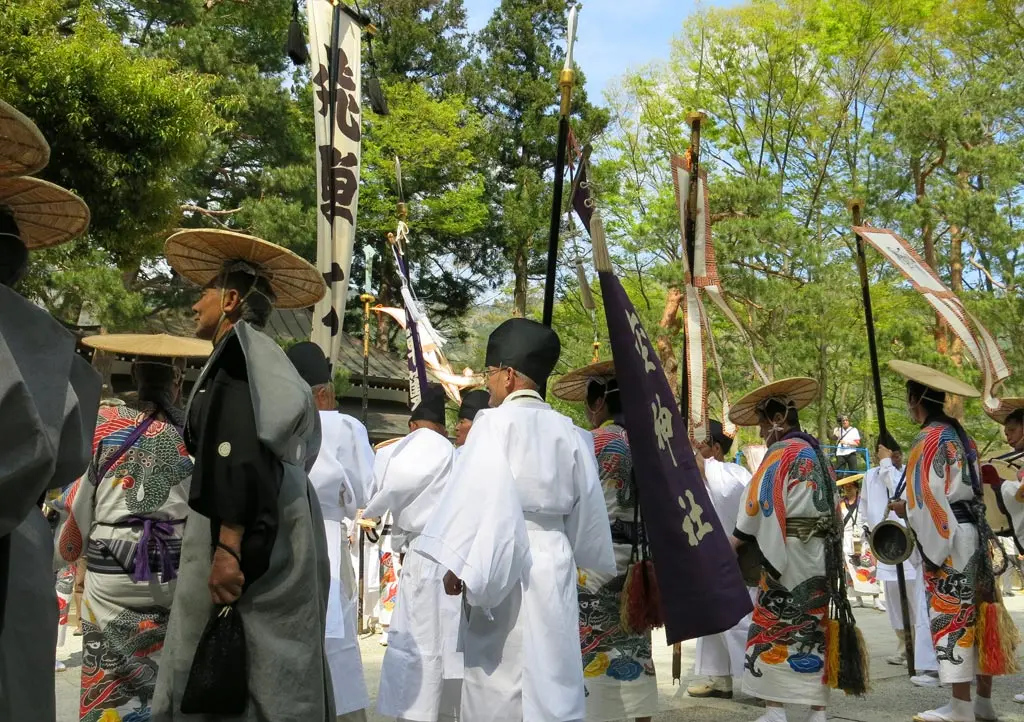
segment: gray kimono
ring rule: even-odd
[[[334,705],[324,647],[326,611],[330,581],[326,539],[319,504],[306,475],[317,457],[320,443],[319,419],[309,389],[275,341],[241,321],[214,351],[195,386],[189,404],[190,425],[196,420],[195,407],[205,403],[207,418],[218,419],[220,400],[220,389],[225,357],[242,351],[252,413],[245,409],[246,423],[253,424],[262,453],[270,453],[269,463],[282,467],[274,517],[266,522],[275,527],[271,537],[264,533],[251,546],[255,551],[270,546],[257,578],[247,585],[235,606],[243,623],[247,642],[249,703],[241,716],[182,715],[179,708],[196,648],[213,606],[208,585],[213,543],[211,519],[194,508],[219,508],[190,500],[193,507],[184,534],[180,570],[152,706],[153,722],[320,722],[335,722]],[[196,448],[196,480],[206,496],[219,481],[211,472],[222,459],[200,457],[211,448],[217,456],[235,455],[243,440],[223,443],[219,435],[238,432],[227,427],[234,415],[229,414],[224,421],[204,424],[194,432],[217,438],[191,438],[190,449]],[[243,537],[243,572],[248,562],[247,540]],[[230,481],[237,493],[246,493],[235,478]],[[253,470],[253,486],[259,483]]]
[[[0,284],[0,439],[0,563],[5,581],[0,591],[4,598],[3,630],[0,634],[0,722],[31,719],[46,722],[55,720],[54,667],[58,615],[53,572],[53,537],[37,503],[42,493],[71,484],[89,465],[102,379],[75,351],[75,338],[47,313],[7,287]]]

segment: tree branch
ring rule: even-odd
[[[1006,289],[1006,285],[996,280],[989,270],[972,258],[968,262],[983,273],[991,284],[999,288],[1004,290]]]

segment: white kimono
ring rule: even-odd
[[[978,531],[973,524],[957,521],[952,505],[959,502],[970,502],[974,497],[964,448],[953,427],[941,422],[932,422],[922,429],[908,455],[906,483],[908,521],[916,534],[920,549],[925,557],[924,579],[927,585],[931,633],[938,663],[940,681],[944,684],[971,682],[977,672],[977,659],[975,643],[976,607],[974,574],[970,567],[979,551]]]
[[[914,662],[917,671],[936,671],[938,667],[931,635],[926,595],[921,570],[921,557],[916,547],[910,558],[903,565],[909,611],[913,628]],[[884,520],[890,520],[905,526],[906,522],[894,512],[887,511],[889,502],[904,472],[903,468],[896,468],[890,459],[883,459],[878,467],[874,467],[866,473],[861,498],[861,521],[871,532]],[[895,565],[886,564],[876,559],[876,575],[879,582],[884,585],[889,620],[893,630],[902,631],[904,627]]]
[[[741,676],[744,668],[745,650],[751,617],[748,613],[734,628],[725,632],[697,639],[694,673],[703,676]],[[721,462],[708,458],[705,462],[705,477],[710,497],[723,529],[731,533],[735,526],[752,474],[745,468],[732,462]],[[752,600],[756,598],[757,588],[749,588]]]
[[[439,508],[424,531],[416,550],[460,577],[465,587],[462,638],[465,666],[462,700],[462,719],[473,722],[569,722],[585,718],[584,682],[580,644],[576,566],[610,574],[616,570],[607,513],[591,437],[544,402],[535,391],[521,391],[510,394],[499,408],[481,411],[476,417],[454,475]]]
[[[374,456],[365,427],[356,419],[335,411],[319,411],[322,439],[317,459],[309,475],[323,514],[330,562],[331,578],[325,645],[338,715],[368,708],[369,700],[357,637],[358,581],[351,559],[344,519],[354,517],[357,509],[365,505],[367,489],[371,482]]]
[[[377,709],[382,715],[420,722],[433,722],[439,718],[445,678],[461,678],[461,668],[455,668],[460,611],[458,598],[445,595],[442,579],[446,570],[421,554],[407,554],[388,635],[388,647],[382,663]],[[367,518],[375,518],[390,510],[411,551],[416,550],[420,533],[434,513],[451,475],[454,462],[454,448],[444,436],[430,429],[418,429],[390,448],[390,453],[378,455],[373,471],[376,493],[363,512]],[[457,684],[454,699],[446,699],[445,717],[451,717],[457,709]]]

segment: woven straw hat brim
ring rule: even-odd
[[[800,410],[814,401],[818,393],[818,384],[815,379],[804,377],[794,377],[773,382],[763,386],[747,394],[734,404],[730,410],[729,417],[732,422],[740,426],[754,426],[759,424],[757,408],[761,402],[773,398],[791,401],[796,409]]]
[[[0,176],[20,176],[34,174],[46,166],[50,157],[50,148],[43,135],[29,118],[4,101],[0,100]]]
[[[83,233],[88,227],[90,216],[88,207],[78,196],[57,185],[32,177],[0,178],[0,207],[6,207],[13,215],[19,230],[19,236],[27,248],[36,250],[56,246],[71,240]]]
[[[605,382],[615,378],[614,361],[603,361],[574,370],[561,377],[551,388],[552,395],[562,400],[572,402],[582,402],[586,400],[587,387],[590,380],[597,380]]]
[[[836,485],[838,487],[842,487],[854,483],[860,482],[865,478],[865,474],[861,473],[841,478],[837,480]]]
[[[177,232],[168,239],[165,246],[165,254],[170,265],[179,273],[202,287],[211,282],[220,272],[226,261],[243,260],[259,267],[264,273],[276,297],[274,306],[279,309],[297,309],[312,306],[326,294],[327,287],[322,274],[309,262],[287,249],[259,238],[227,230],[191,229]]]
[[[923,365],[901,360],[889,360],[889,368],[906,378],[921,384],[933,390],[968,398],[976,398],[981,396],[980,391],[960,380],[945,373]]]
[[[193,338],[182,337],[165,334],[105,334],[83,337],[82,344],[101,351],[133,356],[139,356],[161,358],[204,358],[209,356],[213,349],[211,342]]]
[[[1024,409],[1024,398],[1018,397],[1004,398],[1000,399],[1000,405],[998,409],[993,411],[985,407],[986,414],[995,421],[1000,424],[1004,424],[1010,414],[1019,409]]]

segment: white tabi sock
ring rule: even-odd
[[[811,710],[810,715],[808,718],[808,722],[826,722],[827,718],[825,710]]]
[[[976,695],[974,699],[974,713],[977,720],[982,720],[987,722],[997,720],[998,716],[995,710],[990,697],[984,697],[980,695]]]
[[[758,718],[755,722],[787,722],[786,712],[784,707],[766,707],[765,712],[762,716]]]

